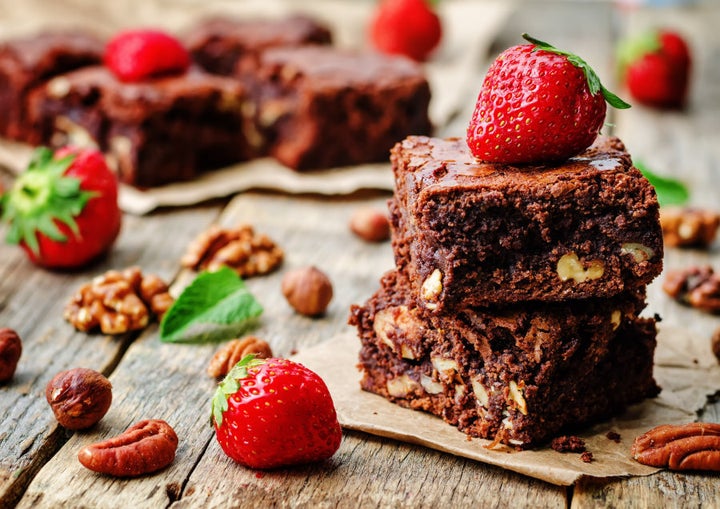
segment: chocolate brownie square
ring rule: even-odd
[[[430,88],[421,66],[405,58],[322,46],[305,46],[296,48],[274,48],[261,53],[257,69],[242,69],[239,76],[248,86],[256,100],[258,129],[268,141],[270,154],[283,164],[295,170],[316,169],[387,160],[390,148],[397,142],[410,134],[428,134],[432,128],[428,113]]]
[[[153,186],[194,178],[202,171],[252,157],[254,152],[245,135],[246,122],[242,112],[247,106],[247,96],[242,85],[234,79],[209,74],[195,67],[185,73],[131,83],[121,82],[105,67],[95,65],[56,77],[33,91],[29,98],[29,119],[51,145],[94,143],[115,160],[120,181],[140,187]]]
[[[204,19],[190,29],[184,39],[186,46],[197,63],[209,72],[225,75],[234,75],[239,60],[243,58],[256,59],[263,50],[273,47],[284,46],[296,46],[308,44],[329,44],[333,41],[330,29],[319,21],[305,15],[298,14],[276,19],[243,19],[228,17],[213,17]]]
[[[618,414],[629,405],[656,395],[659,391],[652,374],[656,331],[654,319],[638,318],[637,314],[644,306],[643,294],[622,294],[611,298],[561,303],[535,303],[496,309],[468,308],[455,315],[436,315],[415,306],[408,282],[395,271],[383,277],[381,289],[363,305],[353,307],[350,322],[357,327],[362,345],[359,358],[363,375],[361,387],[404,407],[431,412],[470,435],[521,447],[539,444],[559,434]]]
[[[589,149],[563,163],[544,166],[507,166],[481,163],[474,159],[464,140],[411,136],[396,145],[391,154],[396,190],[390,205],[396,266],[409,275],[417,302],[428,310],[458,309],[469,306],[501,305],[522,301],[556,301],[614,296],[643,287],[662,271],[663,245],[658,203],[654,188],[633,165],[620,139],[600,136]]]
[[[0,42],[0,136],[35,144],[41,143],[38,133],[28,127],[25,117],[25,100],[29,91],[54,76],[82,67],[101,63],[104,46],[102,41],[90,34],[79,31],[69,32],[49,31],[44,33],[29,35]]]

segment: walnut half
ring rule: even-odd
[[[80,331],[88,332],[99,328],[105,334],[120,334],[145,328],[154,314],[160,319],[173,302],[167,285],[159,277],[152,275],[143,275],[139,267],[132,266],[121,271],[111,270],[95,278],[89,283],[82,285],[71,298],[64,311],[64,318]]]
[[[181,264],[185,267],[197,270],[204,270],[215,271],[224,265],[236,271],[240,276],[245,278],[264,274],[271,272],[280,266],[284,257],[283,251],[267,236],[263,234],[256,234],[253,228],[248,225],[240,225],[234,228],[222,228],[213,224],[207,231],[200,234],[188,247],[187,251],[181,259]]]

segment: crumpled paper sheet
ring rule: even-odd
[[[332,395],[341,425],[346,428],[416,444],[500,467],[558,485],[572,485],[582,477],[606,478],[635,475],[649,475],[659,469],[641,465],[630,457],[630,447],[636,437],[653,427],[662,424],[683,424],[697,419],[697,411],[705,405],[708,395],[714,394],[720,386],[720,367],[710,351],[709,341],[699,341],[684,330],[664,328],[660,323],[655,361],[655,377],[663,390],[658,397],[633,406],[619,417],[596,425],[577,435],[583,439],[593,456],[591,464],[583,462],[578,453],[559,453],[546,446],[534,450],[518,451],[504,446],[488,449],[489,441],[475,438],[469,441],[468,436],[435,416],[397,406],[381,397],[361,390],[359,384],[360,376],[357,366],[360,341],[352,330],[296,355],[293,359],[315,371],[324,379]],[[608,439],[606,435],[610,430],[621,435],[620,444]]]
[[[242,2],[214,0],[188,0],[181,2],[166,0],[125,0],[114,2],[94,2],[90,0],[26,0],[0,5],[0,33],[4,37],[37,31],[47,27],[86,26],[106,37],[124,27],[149,25],[160,26],[179,34],[200,18],[215,13],[240,16],[279,16],[294,12],[303,11],[325,21],[331,26],[337,45],[363,48],[368,44],[365,31],[375,3],[352,0],[316,0],[300,2],[291,0],[246,0]],[[361,189],[392,190],[392,176],[389,163],[346,167],[299,174],[270,159],[260,159],[206,173],[192,181],[143,190],[121,185],[119,202],[122,210],[135,214],[145,214],[159,207],[172,206],[186,206],[252,189],[266,189],[290,193],[349,194]],[[433,59],[425,65],[433,96],[430,107],[430,115],[438,131],[464,109],[468,101],[474,101],[477,91],[467,89],[478,82],[473,77],[480,73],[490,45],[513,8],[514,2],[502,0],[459,0],[440,3],[439,8],[445,27],[443,40]],[[16,174],[26,166],[30,154],[27,147],[0,140],[0,164]]]

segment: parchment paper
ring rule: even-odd
[[[577,435],[584,439],[594,459],[591,463],[582,462],[578,453],[559,453],[546,446],[535,450],[519,451],[503,446],[487,449],[489,441],[475,438],[469,441],[468,436],[435,416],[399,407],[376,395],[362,391],[359,387],[360,374],[356,367],[360,343],[352,330],[299,354],[293,358],[318,373],[328,385],[338,412],[338,417],[343,427],[420,445],[504,468],[558,485],[571,485],[584,476],[600,478],[650,474],[659,470],[636,463],[630,456],[630,448],[634,438],[658,424],[680,424],[697,420],[697,412],[707,402],[707,396],[715,393],[720,385],[720,367],[710,351],[709,341],[697,341],[684,330],[663,328],[660,324],[655,359],[655,377],[663,390],[659,396],[632,407],[619,417],[592,427]],[[621,435],[620,444],[608,439],[606,435],[611,430]]]
[[[29,33],[51,27],[86,27],[106,37],[122,28],[147,25],[163,27],[176,33],[181,33],[203,16],[219,13],[240,16],[280,16],[300,11],[311,14],[331,25],[337,46],[367,47],[366,27],[375,3],[352,0],[315,0],[302,2],[290,0],[247,0],[233,2],[217,0],[187,0],[183,2],[172,2],[168,0],[120,0],[113,2],[94,2],[90,0],[25,0],[21,2],[0,3],[0,38]],[[142,190],[126,186],[120,189],[120,206],[125,212],[144,215],[158,207],[190,205],[214,198],[227,196],[250,189],[268,189],[291,193],[348,194],[361,189],[392,190],[392,179],[389,163],[346,167],[307,173],[297,173],[270,159],[259,159],[204,174],[193,181]],[[488,49],[512,9],[514,2],[502,0],[455,0],[438,4],[445,32],[442,41],[432,60],[424,64],[432,92],[430,115],[438,132],[471,101],[475,100],[478,73],[482,72]],[[0,164],[15,174],[26,168],[29,153],[27,146],[0,140]]]

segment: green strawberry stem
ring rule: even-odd
[[[38,231],[54,241],[63,242],[68,239],[60,230],[55,222],[56,220],[67,225],[75,235],[79,233],[75,217],[79,216],[94,193],[81,190],[81,182],[79,178],[64,176],[65,172],[71,165],[76,156],[70,155],[61,159],[54,159],[53,152],[44,146],[36,150],[27,170],[18,177],[10,191],[2,196],[2,220],[9,223],[10,227],[6,237],[7,242],[13,244],[24,242],[35,255],[39,255]]]
[[[582,70],[586,77],[589,89],[592,95],[594,95],[600,92],[609,104],[617,109],[626,109],[632,106],[604,87],[594,70],[581,58],[573,53],[558,49],[546,42],[537,39],[523,32],[522,37],[529,42],[535,45],[537,50],[541,50],[546,51],[560,55],[566,56],[569,62]]]
[[[247,378],[249,369],[255,367],[264,363],[265,361],[261,359],[256,359],[255,354],[249,354],[244,357],[231,369],[223,380],[218,386],[212,400],[212,406],[211,425],[214,423],[219,427],[222,423],[224,413],[228,408],[228,398],[239,390],[240,386],[240,380]]]

